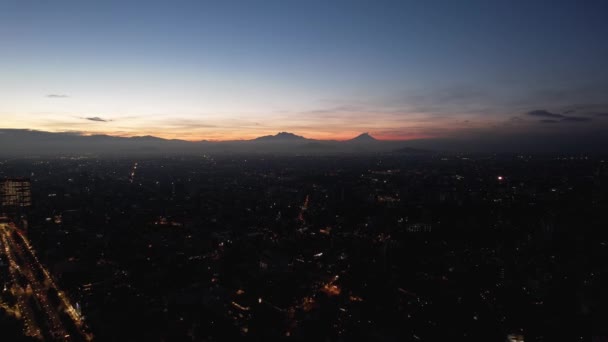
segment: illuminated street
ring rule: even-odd
[[[16,307],[11,309],[15,317],[24,320],[24,330],[25,335],[43,340],[52,339],[61,339],[75,341],[92,340],[92,335],[86,333],[84,323],[81,317],[74,308],[65,294],[59,290],[47,270],[39,261],[26,237],[12,225],[0,223],[0,236],[2,257],[8,261],[10,274],[10,280],[6,287],[17,298]]]

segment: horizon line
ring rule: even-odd
[[[150,134],[137,135],[125,134],[118,134],[95,132],[73,131],[51,131],[27,128],[0,128],[0,131],[5,130],[22,131],[37,132],[55,134],[69,134],[86,137],[95,136],[105,136],[119,138],[142,138],[149,137],[169,141],[174,140],[188,142],[239,142],[252,141],[266,137],[275,137],[282,133],[288,134],[308,140],[344,142],[356,139],[361,136],[366,135],[377,141],[408,141],[420,139],[427,139],[433,137],[427,136],[418,136],[414,138],[390,139],[377,138],[368,131],[360,133],[350,138],[342,139],[328,139],[310,138],[296,133],[285,131],[279,131],[274,134],[268,134],[257,136],[252,138],[230,139],[196,139],[171,138]]]

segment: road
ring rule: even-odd
[[[310,199],[309,195],[306,195],[304,202],[298,215],[298,220],[302,222],[304,222],[304,214],[308,208],[309,204],[309,199]]]
[[[82,317],[75,309],[70,300],[57,286],[46,268],[40,262],[26,236],[12,225],[0,222],[0,253],[3,259],[8,262],[10,278],[6,287],[16,299],[16,306],[12,311],[16,317],[24,320],[24,334],[42,340],[91,341],[93,337],[87,330]]]
[[[129,182],[132,183],[133,183],[135,178],[136,172],[138,165],[138,164],[139,163],[135,162],[129,174]]]

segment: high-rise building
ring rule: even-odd
[[[30,180],[25,178],[18,179],[7,179],[0,181],[0,202],[3,207],[27,207],[31,206],[31,195]]]

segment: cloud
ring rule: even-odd
[[[552,118],[564,118],[565,116],[561,114],[554,113],[544,110],[532,110],[534,111],[527,112],[526,115],[539,117]]]
[[[112,120],[109,120],[105,119],[95,116],[97,117],[85,117],[84,119],[91,121],[102,122],[107,122]]]
[[[576,122],[593,121],[593,118],[603,118],[608,117],[608,103],[604,102],[597,102],[599,103],[575,104],[564,107],[563,113],[566,117],[585,118],[580,120],[578,119],[571,119],[566,121]],[[577,114],[575,115],[569,115],[571,114]]]
[[[566,117],[561,120],[561,121],[572,122],[587,122],[592,121],[592,119],[588,117]]]
[[[49,94],[45,96],[48,98],[68,98],[69,96],[65,94]]]
[[[541,118],[546,118],[539,120],[540,123],[551,124],[562,122],[588,122],[593,120],[589,117],[579,116],[568,116],[561,114],[554,113],[544,110],[532,110],[534,111],[527,112],[526,115],[533,116]]]

